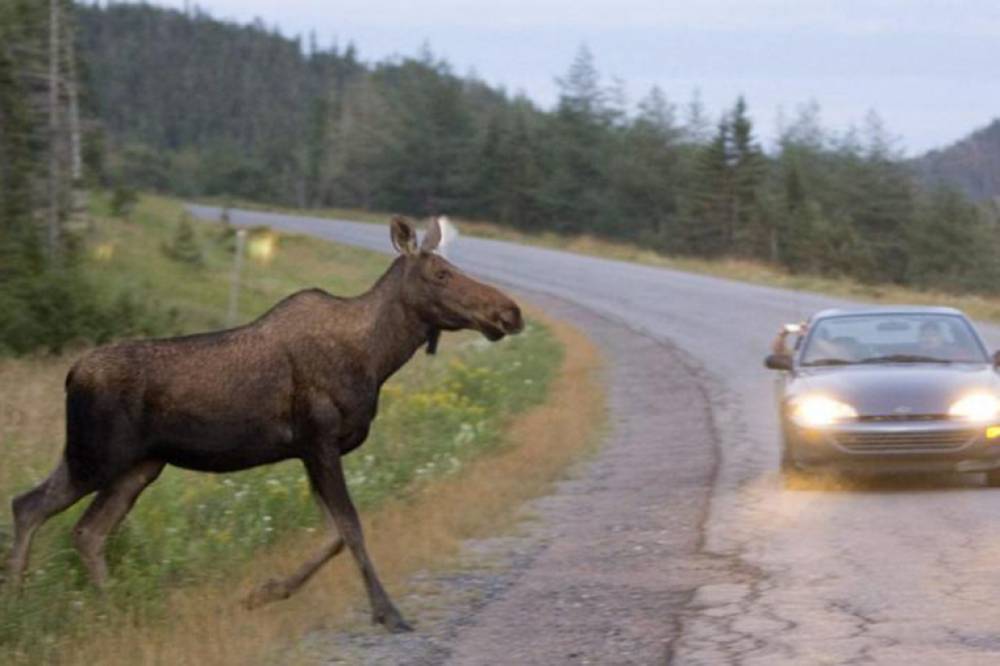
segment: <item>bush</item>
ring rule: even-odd
[[[179,262],[200,267],[204,261],[201,249],[193,226],[190,217],[186,214],[182,214],[176,227],[174,236],[170,244],[163,244],[162,251],[168,257]]]
[[[0,320],[0,353],[19,355],[41,349],[57,354],[73,342],[104,343],[114,338],[156,334],[177,329],[178,313],[172,310],[164,311],[155,304],[148,304],[129,291],[122,291],[109,298],[100,296],[80,271],[69,268],[17,276],[0,287],[0,310],[4,315]]]
[[[127,218],[138,201],[138,194],[135,189],[120,183],[113,190],[110,204],[110,210],[113,216],[121,218]]]

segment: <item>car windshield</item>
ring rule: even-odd
[[[984,352],[969,324],[963,317],[955,315],[921,314],[871,314],[828,317],[819,320],[812,325],[801,354],[801,364],[806,366],[837,365],[873,363],[980,363],[987,362]]]

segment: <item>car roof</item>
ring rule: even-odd
[[[886,314],[926,314],[947,315],[967,317],[962,311],[952,307],[932,306],[897,305],[888,305],[884,306],[871,306],[844,308],[832,308],[819,311],[812,316],[810,320],[817,320],[822,318],[855,315]]]

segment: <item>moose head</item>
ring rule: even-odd
[[[415,310],[428,327],[428,353],[434,353],[440,332],[467,329],[477,330],[492,342],[519,332],[524,328],[520,309],[514,301],[498,290],[470,277],[437,252],[441,244],[443,233],[441,218],[433,219],[419,247],[413,225],[405,218],[397,216],[391,221],[391,237],[393,245],[402,257],[404,276],[403,301]]]

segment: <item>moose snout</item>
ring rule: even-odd
[[[514,303],[509,306],[500,310],[497,316],[497,323],[506,334],[515,334],[521,332],[524,326],[523,318],[520,308]]]

